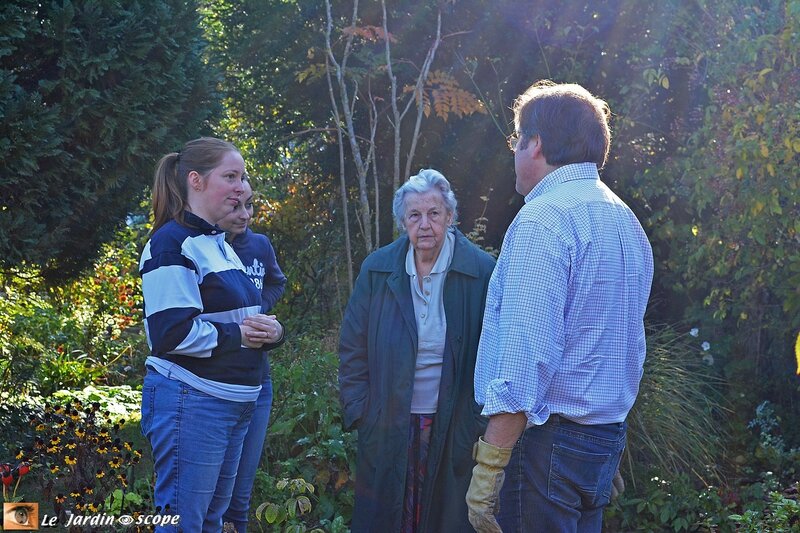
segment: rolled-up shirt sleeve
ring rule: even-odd
[[[483,405],[482,415],[489,416],[501,413],[526,413],[529,426],[543,424],[550,414],[543,400],[562,359],[565,340],[565,311],[570,273],[570,251],[566,243],[549,229],[538,223],[525,221],[510,229],[503,245],[503,250],[490,283],[475,374],[475,391],[477,403]]]

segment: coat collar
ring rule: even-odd
[[[212,225],[202,218],[189,211],[185,211],[183,218],[184,225],[194,228],[207,235],[224,235],[224,231],[216,225]]]
[[[396,299],[407,330],[411,333],[413,345],[416,346],[418,341],[415,316],[408,275],[405,268],[405,261],[409,243],[409,237],[404,234],[393,242],[374,253],[373,261],[368,268],[372,271],[389,273],[386,283]],[[455,240],[453,255],[449,271],[456,272],[475,278],[479,276],[477,248],[471,244],[461,232],[454,228]],[[448,328],[448,338],[452,332],[452,328]]]
[[[409,242],[408,235],[404,234],[392,243],[380,249],[376,255],[374,263],[369,266],[371,271],[392,272],[399,276],[406,276],[405,263]],[[450,270],[475,278],[479,277],[479,270],[477,250],[458,229],[453,228],[455,239],[453,258],[450,266]]]

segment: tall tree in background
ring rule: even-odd
[[[202,59],[204,44],[194,3],[177,0],[144,0],[135,3],[115,2],[38,2],[34,0],[13,0],[0,5],[0,201],[0,263],[4,268],[26,265],[40,266],[45,277],[53,281],[74,276],[96,257],[102,243],[110,239],[138,203],[151,181],[154,165],[161,154],[178,148],[186,139],[211,130],[210,120],[218,106],[215,91],[216,78]]]
[[[338,19],[332,12],[330,0],[326,0],[326,20],[324,50],[324,71],[329,90],[333,118],[339,146],[343,207],[347,210],[343,137],[347,140],[356,174],[358,187],[358,221],[367,254],[380,245],[380,201],[381,177],[390,174],[379,168],[378,150],[389,153],[389,146],[378,141],[376,134],[384,122],[391,127],[392,167],[390,186],[393,192],[399,186],[403,145],[405,140],[405,177],[410,174],[420,134],[423,116],[429,116],[432,110],[445,121],[451,115],[463,116],[485,111],[475,96],[459,87],[455,79],[445,73],[431,71],[443,38],[442,29],[442,4],[418,6],[419,11],[430,15],[427,19],[435,20],[427,35],[415,41],[416,46],[408,46],[396,57],[392,56],[399,40],[390,30],[389,13],[385,2],[381,0],[379,13],[374,5],[371,13],[360,14],[358,0],[354,2],[342,28],[335,27]],[[312,65],[298,76],[302,80],[314,81],[320,69],[318,65]],[[404,120],[411,109],[415,110],[413,124],[404,128]],[[371,170],[373,177],[373,204],[370,203],[368,178]],[[352,262],[348,238],[348,265]],[[337,40],[333,34],[335,29],[342,34]]]
[[[308,173],[339,189],[342,206],[331,211],[343,226],[343,262],[350,269],[367,253],[390,237],[390,210],[380,208],[403,177],[399,172],[425,157],[430,145],[422,153],[419,142],[433,123],[482,112],[481,104],[443,69],[432,68],[436,52],[457,41],[453,34],[461,35],[460,17],[447,18],[437,2],[427,1],[414,5],[390,4],[384,15],[380,1],[330,3],[330,19],[324,2],[206,0],[204,7],[214,63],[226,72],[226,117],[222,125],[247,150],[246,159],[270,177],[266,186],[277,201],[290,181],[305,183]],[[291,162],[283,176],[277,176],[270,169]],[[348,246],[350,229],[363,237]],[[452,27],[444,30],[447,20]],[[355,206],[355,216],[348,216]],[[441,119],[424,121],[426,117]]]

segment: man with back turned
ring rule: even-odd
[[[629,207],[601,181],[598,172],[605,164],[610,146],[609,105],[576,84],[556,84],[546,81],[535,84],[517,98],[514,107],[515,134],[508,142],[515,155],[516,190],[526,201],[508,229],[490,282],[475,373],[475,399],[489,418],[487,430],[475,447],[476,464],[467,498],[471,523],[480,532],[601,531],[603,510],[611,496],[612,484],[626,441],[626,417],[637,396],[646,349],[643,320],[653,277],[652,250],[642,227]]]

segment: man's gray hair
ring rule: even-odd
[[[457,221],[457,202],[450,185],[447,179],[438,171],[431,169],[421,169],[418,174],[410,177],[395,193],[393,201],[393,213],[396,224],[402,233],[405,231],[404,220],[406,208],[405,201],[407,194],[412,193],[424,194],[432,190],[437,190],[441,193],[443,201],[448,212],[452,214],[451,225],[455,225]]]

